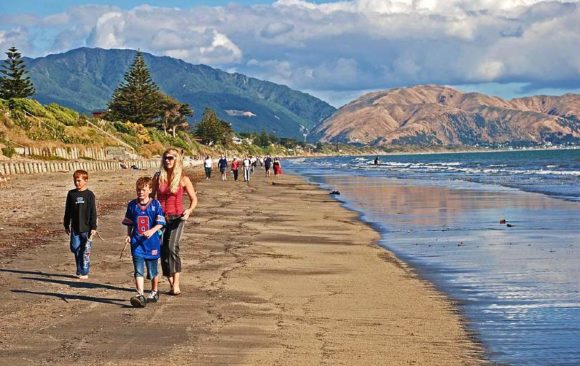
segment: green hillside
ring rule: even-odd
[[[303,149],[293,142],[274,144],[261,147],[246,139],[240,144],[230,144],[226,147],[213,148],[200,143],[187,131],[178,131],[175,137],[154,128],[147,128],[140,124],[128,122],[113,122],[85,116],[55,103],[44,105],[33,99],[13,99],[9,101],[0,99],[0,160],[17,156],[17,148],[33,147],[39,150],[57,148],[104,148],[113,147],[148,158],[159,155],[168,147],[182,148],[186,155],[201,157],[206,155],[217,156],[225,154],[230,157],[252,155],[262,156],[268,154],[283,156],[302,154]],[[45,159],[55,159],[55,156],[26,156],[30,158]]]
[[[199,120],[204,107],[209,107],[215,110],[220,118],[232,123],[233,128],[237,131],[260,131],[264,129],[279,136],[302,138],[302,127],[309,129],[333,113],[335,108],[317,98],[281,85],[248,77],[240,74],[232,74],[203,65],[193,65],[177,59],[143,54],[151,73],[152,78],[163,92],[193,107],[195,112],[193,120]],[[84,113],[99,109],[104,109],[115,88],[119,85],[135,56],[135,50],[112,50],[81,48],[62,53],[35,59],[27,59],[27,67],[37,92],[34,97],[42,103],[47,104],[54,102]],[[243,116],[241,112],[251,112],[245,114],[250,116]]]

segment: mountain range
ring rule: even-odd
[[[153,80],[163,92],[184,103],[188,103],[194,110],[194,120],[199,120],[205,107],[209,107],[216,111],[220,118],[231,123],[235,131],[259,132],[263,129],[279,136],[303,139],[303,134],[337,110],[327,103],[308,94],[293,90],[286,86],[260,80],[236,73],[229,73],[204,65],[195,65],[170,57],[159,57],[143,52],[144,59],[148,66]],[[27,69],[36,89],[35,99],[44,104],[55,102],[83,113],[105,109],[115,89],[122,81],[124,75],[130,67],[135,57],[136,51],[132,50],[80,48],[66,52],[33,59],[26,59]]]
[[[478,93],[463,93],[452,88],[436,85],[419,86],[369,93],[342,107],[313,130],[313,135],[323,142],[340,142],[379,146],[400,145],[429,146],[525,146],[553,144],[580,144],[580,94],[566,94],[562,96],[536,96],[507,100]]]

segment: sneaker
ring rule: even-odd
[[[80,275],[79,274],[78,279],[83,280],[87,279],[90,277],[87,275]]]
[[[148,296],[146,300],[147,300],[147,303],[154,303],[158,302],[159,298],[159,294],[158,291],[151,291]]]
[[[130,300],[130,302],[133,307],[140,308],[144,308],[146,305],[147,301],[143,295],[139,295],[132,297]]]

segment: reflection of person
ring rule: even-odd
[[[84,170],[76,170],[73,175],[74,184],[76,188],[67,193],[64,217],[63,222],[66,233],[70,235],[70,249],[73,253],[75,257],[76,269],[76,274],[79,279],[87,279],[90,268],[90,256],[92,245],[92,237],[96,233],[97,225],[97,216],[95,195],[88,188],[88,173]]]
[[[168,149],[163,153],[160,172],[155,175],[153,179],[153,188],[152,197],[156,197],[160,202],[167,221],[163,237],[163,245],[161,253],[161,263],[163,275],[168,278],[171,288],[170,294],[178,296],[181,292],[180,286],[181,258],[179,252],[179,242],[183,231],[184,221],[187,220],[197,204],[197,197],[194,188],[190,179],[182,173],[182,162],[180,153],[175,149]],[[184,190],[189,199],[189,207],[183,210],[183,196]]]
[[[204,161],[204,167],[205,171],[206,179],[210,179],[211,177],[212,168],[213,162],[210,156],[206,156],[205,160]]]
[[[277,157],[275,157],[273,163],[273,165],[274,175],[277,176],[282,174],[282,169],[280,159]]]
[[[131,250],[134,269],[134,275],[137,295],[131,298],[131,304],[135,307],[143,307],[149,302],[157,302],[159,298],[158,291],[158,260],[160,256],[160,230],[166,223],[160,203],[156,200],[151,198],[152,188],[152,179],[149,177],[140,177],[136,183],[136,190],[137,198],[129,202],[124,219],[122,223],[127,226],[127,232],[126,243],[131,243]],[[151,290],[147,298],[144,297],[144,278],[145,266],[147,270],[147,278],[151,279]]]

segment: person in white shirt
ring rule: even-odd
[[[248,182],[250,181],[251,169],[251,157],[246,157],[243,161],[244,182]]]
[[[213,162],[212,158],[210,156],[206,156],[205,161],[204,159],[204,164],[206,179],[210,180],[211,176]]]

